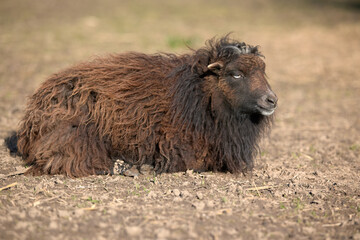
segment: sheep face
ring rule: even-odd
[[[265,77],[265,64],[261,58],[254,54],[238,54],[236,58],[227,63],[223,61],[218,61],[208,65],[208,69],[215,73],[216,76],[217,88],[220,93],[236,112],[237,111],[248,114],[258,113],[267,116],[273,114],[277,106],[277,95],[272,91],[270,86]]]

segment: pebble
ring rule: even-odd
[[[154,171],[154,167],[150,165],[146,164],[142,165],[140,167],[140,173],[145,175],[149,175],[153,173]]]
[[[31,208],[28,212],[29,217],[32,218],[37,218],[35,217],[40,216],[40,211],[34,208]]]
[[[186,176],[194,177],[194,171],[192,170],[187,170],[186,172]]]
[[[228,192],[232,192],[230,193],[236,192],[237,188],[235,184],[231,184],[228,188]]]
[[[187,190],[183,190],[183,192],[182,190],[180,196],[183,197],[189,197],[191,195]]]
[[[101,222],[101,220],[98,224],[98,225],[100,228],[104,228],[104,229],[108,227],[108,223],[104,222]],[[140,230],[141,230],[141,229],[140,228]]]
[[[356,233],[353,237],[354,240],[360,240],[360,232],[358,233]]]
[[[5,220],[8,222],[13,222],[14,220],[14,219],[11,215],[7,215],[6,217],[5,215]],[[3,219],[0,220],[3,221]]]
[[[118,212],[114,209],[110,209],[106,212],[112,216],[118,216]]]
[[[130,177],[137,177],[139,176],[139,172],[137,168],[134,166],[132,168],[128,169],[123,172],[123,175]]]
[[[151,191],[148,193],[148,197],[152,198],[156,198],[157,197],[157,193],[153,191]]]
[[[196,192],[196,197],[200,200],[204,199],[203,198],[203,194],[199,192],[197,194]]]
[[[175,202],[179,202],[182,201],[182,198],[180,197],[176,197],[172,200]]]
[[[57,184],[62,185],[65,183],[61,180],[59,179],[55,179],[57,180],[54,180],[54,184]]]
[[[84,209],[75,209],[74,211],[74,215],[77,216],[82,216],[84,213],[85,212]]]
[[[303,227],[303,232],[310,235],[314,233],[316,230],[315,228],[311,227]]]
[[[19,218],[21,219],[25,219],[27,217],[25,212],[20,212],[18,215]]]
[[[228,228],[226,231],[227,234],[232,235],[236,235],[238,233],[236,229],[234,228]]]
[[[193,203],[192,206],[196,208],[195,209],[200,211],[204,209],[205,207],[205,203],[203,202],[195,202],[197,203]]]
[[[15,169],[17,171],[25,171],[26,169],[26,168],[20,165],[21,166],[16,166]]]
[[[217,211],[217,215],[224,215],[222,214],[226,215],[230,215],[228,216],[232,215],[232,209],[230,208],[226,209],[221,209]]]
[[[214,201],[210,200],[206,202],[206,206],[210,208],[214,207],[215,203],[214,205]]]
[[[61,218],[68,218],[70,215],[68,211],[64,210],[59,210],[58,212],[58,216]]]
[[[159,228],[161,229],[157,229],[156,232],[156,237],[159,239],[167,239],[170,235],[170,234],[169,230],[168,230],[164,228]]]
[[[58,227],[58,225],[56,221],[51,221],[49,225],[49,228],[52,229],[57,229]]]
[[[20,221],[16,223],[15,228],[16,229],[23,229],[28,227],[30,223],[28,222],[24,222]]]
[[[125,227],[125,230],[127,234],[128,235],[132,237],[138,236],[141,235],[142,231],[142,229],[140,227],[136,226],[129,226]]]
[[[185,186],[187,186],[191,183],[187,181],[185,183],[184,181],[182,185]]]
[[[40,183],[36,185],[34,189],[35,193],[39,193],[43,191],[45,191],[43,190],[47,187],[45,187],[43,182],[40,182]]]
[[[175,189],[171,192],[176,196],[180,196],[180,190],[179,189]]]

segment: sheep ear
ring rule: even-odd
[[[219,61],[217,62],[212,63],[207,66],[208,70],[213,71],[211,72],[219,73],[220,71],[223,67],[224,66],[222,62]]]

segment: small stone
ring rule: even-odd
[[[180,197],[176,197],[172,200],[175,202],[179,202],[182,201],[182,198]]]
[[[203,194],[199,192],[197,194],[196,192],[196,197],[200,200],[204,199],[203,198]]]
[[[126,176],[133,177],[137,177],[139,174],[139,172],[137,168],[135,167],[137,166],[133,166],[133,167],[124,171],[123,174]]]
[[[176,196],[180,196],[180,190],[179,189],[175,189],[171,192]]]
[[[57,180],[54,180],[54,184],[58,184],[61,185],[65,183],[61,180],[59,179],[55,179]]]
[[[228,192],[236,192],[237,188],[235,184],[231,184],[228,188]]]
[[[61,218],[68,218],[70,215],[68,211],[64,210],[59,210],[58,212],[58,216]]]
[[[195,204],[194,202],[192,206],[196,208],[195,209],[200,211],[204,209],[205,207],[205,203],[201,202],[196,202]]]
[[[188,227],[191,229],[188,230],[189,238],[194,239],[199,239],[199,238],[198,234],[194,228],[195,227],[190,227],[192,226]]]
[[[146,175],[148,175],[154,172],[154,167],[150,165],[146,164],[142,165],[140,167],[140,173]]]
[[[18,212],[17,215],[20,219],[25,219],[26,217],[26,213],[24,212]]]
[[[98,225],[100,228],[107,228],[108,227],[108,223],[104,222],[99,222]]]
[[[148,194],[148,197],[152,198],[156,198],[157,196],[156,192],[152,191],[151,190]]]
[[[316,231],[315,228],[311,227],[303,227],[304,234],[305,233],[311,235],[312,234]]]
[[[35,217],[40,216],[40,211],[34,208],[31,208],[28,212],[29,217],[32,218],[37,218]]]
[[[186,171],[186,175],[189,176],[193,177],[194,175],[194,171],[190,169]]]
[[[28,227],[29,225],[29,223],[27,222],[20,221],[16,223],[15,228],[16,229],[23,229]]]
[[[13,222],[14,220],[14,219],[11,215],[7,215],[6,217],[5,215],[5,220],[8,222]]]
[[[56,221],[51,221],[49,225],[49,228],[52,229],[57,229],[58,227],[58,225]]]
[[[354,240],[360,240],[360,233],[356,233],[353,237]]]
[[[135,165],[133,166],[127,163],[121,159],[117,159],[114,163],[114,165],[112,170],[113,174],[118,174],[131,177],[137,177],[139,174],[139,172]]]
[[[214,205],[214,201],[210,200],[206,202],[206,206],[210,208],[214,207],[215,203]]]
[[[185,186],[187,186],[191,183],[187,181],[185,183],[184,181],[182,185]]]
[[[45,187],[43,182],[40,182],[40,183],[36,185],[34,189],[35,193],[39,193],[44,191]]]
[[[118,216],[118,212],[114,209],[110,209],[106,212],[112,216]]]
[[[24,166],[20,165],[21,166],[16,166],[15,169],[17,172],[24,171],[26,171],[26,168]]]
[[[74,214],[76,216],[82,216],[84,213],[85,212],[84,209],[75,209]]]
[[[236,235],[237,234],[237,230],[234,228],[229,228],[226,230],[227,234],[232,235]]]
[[[183,192],[182,190],[180,196],[183,197],[189,197],[190,195],[190,194],[187,190],[183,190]]]
[[[170,234],[169,230],[168,230],[164,228],[159,228],[161,229],[157,229],[156,232],[156,237],[159,239],[165,239],[169,237],[170,235]]]
[[[232,209],[230,208],[226,209],[221,209],[217,211],[217,215],[230,215],[228,216],[232,215]]]

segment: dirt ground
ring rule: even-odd
[[[267,1],[263,0],[245,1],[189,1],[125,1],[105,0],[101,1],[1,0],[0,6],[0,239],[356,239],[360,239],[360,58],[360,3],[356,1]],[[270,135],[262,141],[261,154],[257,157],[254,171],[247,176],[208,172],[204,173],[191,172],[159,175],[145,174],[135,178],[118,175],[108,176],[97,176],[75,179],[59,176],[32,177],[15,174],[24,169],[20,158],[11,156],[2,143],[11,130],[16,130],[28,97],[48,75],[77,62],[108,53],[132,50],[147,52],[166,51],[180,53],[188,51],[186,45],[196,48],[215,35],[221,36],[231,31],[234,37],[254,45],[260,45],[266,61],[269,81],[280,99],[275,124]]]

